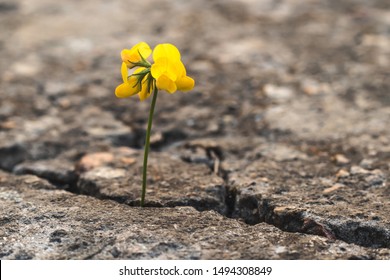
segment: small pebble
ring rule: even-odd
[[[366,174],[370,173],[370,171],[363,168],[359,166],[352,166],[350,170],[351,174],[355,175],[358,174]]]
[[[334,156],[334,160],[335,160],[337,164],[348,164],[350,161],[345,155],[341,154],[337,154]]]
[[[292,89],[287,87],[281,87],[270,84],[266,84],[263,89],[266,96],[275,100],[281,101],[290,99],[293,97],[294,93]]]
[[[339,190],[339,189],[344,187],[345,185],[337,183],[336,184],[330,187],[323,190],[323,194],[328,194],[336,191]]]
[[[98,152],[100,153],[96,153],[88,154],[81,158],[77,165],[77,169],[80,170],[85,171],[90,170],[97,167],[113,161],[115,159],[114,158],[113,154],[106,152]]]
[[[338,178],[342,178],[350,176],[350,173],[344,169],[340,169],[336,174],[337,179]]]
[[[374,164],[374,160],[372,159],[364,159],[360,162],[360,166],[363,168],[368,169],[372,168],[373,164]]]

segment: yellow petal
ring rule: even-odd
[[[160,58],[167,58],[173,61],[177,61],[181,59],[180,53],[179,51],[174,45],[170,44],[159,44],[154,48],[153,55],[153,59],[155,62]]]
[[[184,76],[176,81],[176,85],[178,90],[183,91],[188,91],[193,89],[195,84],[195,80],[188,76]]]
[[[134,74],[140,73],[141,72],[147,68],[144,67],[140,67],[136,69],[135,69],[133,73]]]
[[[173,65],[174,70],[178,78],[186,76],[186,70],[184,64],[180,61],[176,61]]]
[[[139,54],[135,53],[130,50],[123,49],[121,53],[121,57],[122,61],[126,64],[128,68],[133,68],[135,65],[132,63],[136,63],[140,61],[140,59]]]
[[[166,64],[167,59],[159,59],[159,63],[156,63],[152,64],[151,69],[151,74],[153,78],[157,79],[166,72],[167,65]]]
[[[126,83],[128,79],[128,69],[126,63],[123,62],[121,66],[121,72],[122,78],[124,83]]]
[[[159,58],[151,67],[151,73],[153,78],[157,79],[161,76],[164,75],[168,77],[168,78],[172,80],[176,80],[178,76],[177,75],[174,63],[167,58]]]
[[[129,97],[137,93],[138,89],[133,87],[128,83],[124,83],[116,87],[115,91],[115,95],[119,98],[124,98]]]
[[[153,90],[153,86],[150,87],[148,92],[148,87],[147,82],[145,79],[144,82],[143,82],[141,91],[138,93],[140,100],[143,101],[148,98],[151,94]]]
[[[156,84],[157,88],[161,90],[165,90],[170,93],[174,93],[177,89],[177,87],[174,81],[170,79],[165,75],[161,75],[156,81]]]
[[[138,54],[138,50],[144,59],[146,59],[151,55],[152,51],[150,47],[147,43],[143,42],[141,42],[137,44],[131,49],[134,49]]]
[[[131,50],[127,49],[122,50],[121,55],[122,61],[126,64],[128,68],[132,68],[135,66],[134,63],[138,63],[142,60],[140,55],[140,53],[144,59],[148,58],[152,52],[152,51],[148,44],[144,42],[140,42],[134,46],[130,49]]]

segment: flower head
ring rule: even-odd
[[[121,71],[123,83],[116,87],[115,94],[118,98],[123,98],[132,96],[138,94],[141,101],[146,99],[153,93],[150,109],[147,129],[146,132],[144,153],[141,200],[140,205],[144,206],[146,192],[147,178],[147,165],[150,143],[150,139],[153,115],[159,89],[164,90],[170,93],[174,93],[178,90],[184,91],[191,90],[194,86],[194,81],[191,77],[187,76],[185,67],[181,60],[181,56],[179,51],[173,44],[160,44],[155,47],[153,53],[153,57],[154,63],[152,64],[146,60],[152,52],[149,46],[144,42],[140,42],[129,50],[124,50],[121,52],[122,62]],[[137,67],[129,76],[129,69]]]
[[[178,90],[183,91],[191,90],[194,86],[195,82],[191,77],[187,76],[185,67],[181,60],[181,56],[179,51],[173,44],[160,44],[155,47],[153,51],[153,56],[154,63],[150,64],[146,59],[152,52],[149,46],[144,42],[140,42],[134,46],[129,50],[124,50],[121,52],[122,62],[121,71],[123,83],[116,88],[115,95],[120,98],[129,97],[138,94],[141,101],[149,97],[153,91],[158,89],[173,93]],[[133,73],[129,75],[129,70],[135,67],[139,67]]]
[[[154,63],[151,67],[151,72],[152,76],[156,79],[156,85],[158,89],[165,90],[170,93],[174,93],[176,90],[185,91],[191,90],[194,86],[194,80],[186,75],[186,70],[184,65],[179,58],[181,58],[180,53],[174,45],[170,44],[160,44],[155,47],[153,54]]]

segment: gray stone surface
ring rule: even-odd
[[[192,165],[183,161],[171,154],[161,153],[154,153],[150,155],[148,167],[148,185],[146,195],[146,205],[155,206],[165,206],[169,207],[178,206],[192,206],[200,210],[214,209],[221,212],[225,211],[224,199],[225,195],[224,180],[211,172],[209,168],[205,165]],[[142,183],[142,165],[143,153],[127,149],[122,148],[113,151],[112,161],[103,162],[98,166],[84,172],[80,172],[79,179],[77,186],[80,193],[90,195],[101,198],[106,198],[116,200],[129,205],[139,205],[141,193],[140,187]],[[81,169],[87,158],[93,158],[94,154],[89,155],[85,155],[78,165]],[[106,157],[110,154],[106,152]]]
[[[0,151],[0,258],[5,259],[254,259],[390,259],[390,185],[390,94],[389,71],[390,67],[389,4],[386,0],[308,1],[237,0],[191,1],[140,1],[131,6],[131,17],[127,0],[93,2],[72,0],[56,3],[49,0],[15,0],[0,7]],[[140,41],[153,45],[170,41],[179,47],[189,75],[196,79],[196,88],[189,93],[159,94],[153,126],[146,208],[139,208],[143,146],[149,103],[136,99],[115,99],[113,91],[120,82],[120,51]]]
[[[224,217],[213,211],[200,212],[191,207],[159,208],[147,208],[131,207],[108,200],[100,200],[88,196],[78,195],[56,189],[45,181],[31,175],[18,177],[7,175],[1,175],[0,194],[2,216],[1,221],[1,229],[0,254],[2,259],[174,259],[296,259],[371,258],[385,259],[390,256],[390,249],[369,249],[317,236],[284,232],[270,225],[264,223],[253,226]]]

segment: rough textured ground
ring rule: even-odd
[[[390,4],[386,0],[367,1],[274,0],[152,1],[85,1],[13,0],[0,3],[0,259],[363,259],[390,259],[390,78]],[[164,42],[175,43],[180,49],[189,74],[196,79],[196,87],[191,93],[159,94],[154,121],[146,208],[139,208],[143,144],[149,101],[141,103],[135,98],[118,100],[112,92],[120,81],[120,51],[142,40],[152,45]]]

